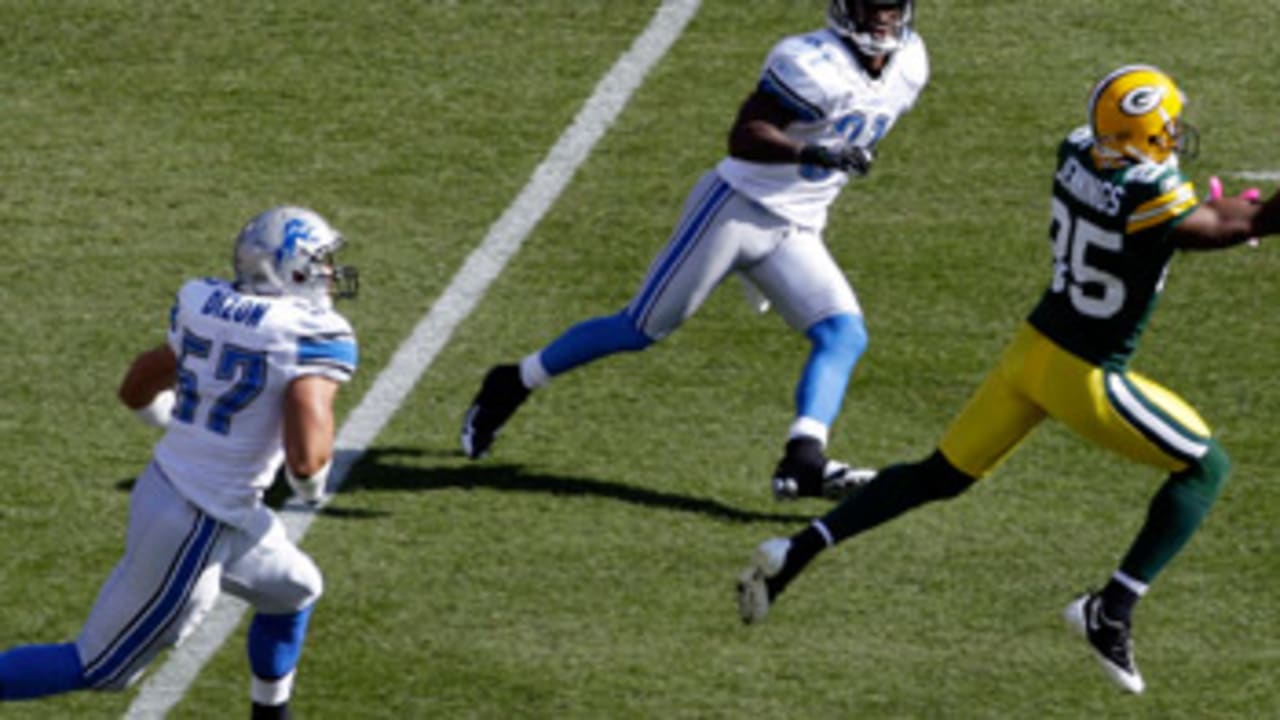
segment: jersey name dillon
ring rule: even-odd
[[[155,449],[155,461],[181,494],[222,521],[241,526],[255,516],[262,490],[269,487],[283,458],[282,431],[285,390],[295,378],[316,374],[341,383],[351,379],[357,364],[357,343],[349,322],[331,308],[317,307],[297,298],[240,294],[226,280],[189,280],[180,290],[171,313],[168,342],[179,361],[175,408],[167,430]]]

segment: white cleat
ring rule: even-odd
[[[772,600],[766,579],[776,576],[783,567],[791,544],[789,539],[781,538],[772,538],[761,543],[754,552],[749,566],[739,576],[737,583],[737,597],[739,614],[743,622],[749,624],[763,621],[768,613]]]

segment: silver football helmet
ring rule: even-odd
[[[879,57],[893,52],[900,48],[911,30],[913,19],[913,0],[832,0],[828,8],[828,24],[834,32],[851,42],[863,54],[873,57]],[[899,17],[889,28],[886,34],[878,35],[874,26],[875,12],[882,9],[896,9],[900,11]]]
[[[358,274],[354,266],[335,266],[333,256],[344,244],[344,239],[322,216],[307,208],[286,205],[269,209],[250,220],[239,233],[235,241],[233,264],[236,276],[236,287],[243,292],[264,295],[289,295],[299,297],[319,306],[329,306],[332,298],[354,297],[358,289]]]

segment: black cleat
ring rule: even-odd
[[[530,394],[530,390],[523,385],[517,365],[497,365],[488,371],[480,389],[466,412],[461,429],[461,445],[464,452],[470,459],[479,459],[487,454],[498,432]]]
[[[1107,618],[1102,610],[1101,598],[1098,594],[1090,592],[1078,597],[1069,604],[1064,612],[1064,619],[1085,638],[1109,679],[1127,692],[1138,694],[1143,692],[1145,685],[1133,658],[1131,629],[1128,624]]]
[[[788,441],[784,455],[776,467],[772,481],[773,494],[776,500],[783,501],[807,497],[819,497],[834,500],[840,500],[852,494],[871,480],[876,474],[874,470],[851,467],[844,463],[827,458],[818,440],[810,437],[797,437]]]

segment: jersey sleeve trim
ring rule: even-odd
[[[310,336],[299,338],[297,350],[297,365],[305,372],[307,368],[327,368],[336,370],[346,377],[353,375],[358,363],[358,349],[354,337],[348,334]]]
[[[802,95],[792,88],[772,69],[768,69],[760,80],[759,89],[764,92],[779,99],[784,105],[795,113],[803,121],[811,122],[819,120],[825,117],[825,112],[821,107],[805,99]]]
[[[1126,228],[1127,234],[1133,234],[1173,220],[1194,208],[1198,203],[1192,182],[1185,181],[1172,190],[1156,197],[1138,206],[1130,216]]]

